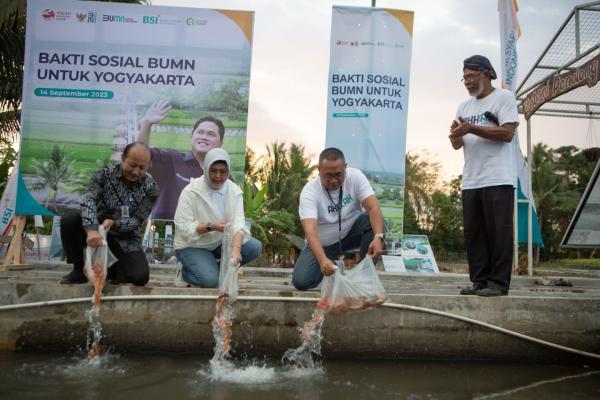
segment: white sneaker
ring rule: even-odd
[[[176,271],[176,276],[174,280],[174,283],[175,287],[189,287],[190,285],[186,282],[183,280],[182,273],[182,264],[178,262],[177,264]]]

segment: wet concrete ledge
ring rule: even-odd
[[[382,272],[380,276],[388,294],[389,302],[433,309],[481,321],[547,341],[593,353],[600,353],[600,279],[567,277],[573,287],[537,285],[538,278],[514,277],[510,296],[495,298],[458,295],[458,288],[470,284],[465,274],[391,274]],[[339,316],[328,316],[324,326],[323,354],[328,357],[393,359],[404,358],[470,360],[510,360],[554,362],[592,362],[587,359],[451,318],[410,310],[399,310],[386,307]],[[214,345],[210,323],[214,314],[214,299],[167,299],[148,300],[105,300],[101,313],[105,342],[119,352],[136,351],[161,351],[211,353]],[[240,298],[235,306],[237,315],[233,329],[234,347],[238,354],[281,356],[285,350],[300,345],[298,331],[313,311],[319,291],[298,292],[291,287],[291,269],[247,268],[240,284]],[[75,349],[85,344],[87,329],[86,311],[92,304],[85,302],[31,307],[0,311],[0,350],[38,349],[55,350]],[[70,269],[64,264],[38,264],[30,271],[0,271],[0,305],[11,305],[63,299],[90,298],[94,288],[89,285],[58,285],[58,279]],[[177,288],[173,286],[174,266],[152,266],[150,283],[145,288],[126,285],[108,285],[103,292],[106,297],[131,296],[216,295],[215,289]]]

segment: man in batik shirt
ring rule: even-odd
[[[92,176],[91,183],[82,197],[81,210],[64,215],[61,220],[61,238],[67,262],[73,264],[73,271],[61,278],[60,283],[83,283],[88,282],[83,272],[84,262],[84,250],[86,246],[97,247],[102,246],[102,239],[98,231],[99,224],[103,226],[107,232],[107,243],[110,250],[117,260],[108,270],[107,279],[112,283],[132,283],[143,287],[149,280],[149,266],[142,245],[140,230],[148,216],[159,194],[158,186],[152,177],[146,173],[151,161],[151,152],[147,145],[137,142],[128,145],[123,151],[121,164],[104,166]]]

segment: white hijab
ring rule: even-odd
[[[207,152],[204,159],[204,163],[203,167],[204,171],[204,178],[207,186],[214,190],[218,190],[222,187],[214,187],[212,184],[208,175],[210,167],[216,162],[225,162],[229,171],[231,170],[230,164],[230,158],[228,152],[221,148],[214,148]],[[229,175],[225,178],[228,179]]]

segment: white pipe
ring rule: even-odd
[[[516,332],[494,325],[481,321],[442,311],[421,307],[403,304],[389,303],[383,303],[382,307],[420,312],[447,317],[493,330],[505,334],[563,351],[600,360],[600,354],[588,352],[560,345]],[[130,300],[134,301],[143,300],[217,300],[217,295],[127,295],[123,296],[104,296],[101,301],[123,301]],[[56,300],[0,306],[0,312],[10,310],[55,305],[82,303],[92,303],[91,299],[88,297],[84,298],[80,298]],[[237,301],[266,301],[289,302],[317,302],[319,298],[295,297],[255,296],[239,296]]]

